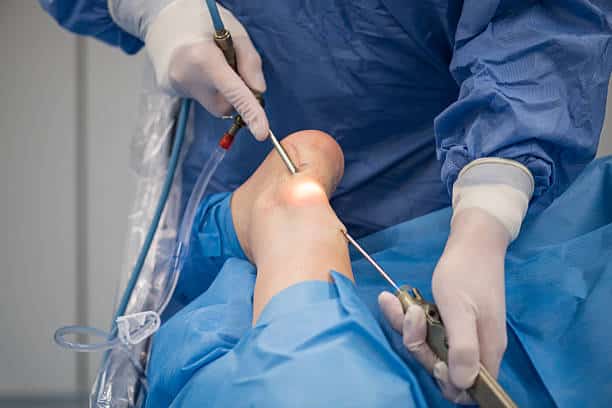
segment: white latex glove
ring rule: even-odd
[[[470,164],[460,173],[453,192],[453,215],[450,234],[444,251],[433,273],[432,284],[433,294],[447,331],[449,350],[448,367],[436,357],[426,343],[426,327],[424,311],[418,306],[411,307],[404,316],[399,299],[386,291],[378,297],[381,310],[396,331],[402,334],[404,344],[415,357],[437,380],[445,397],[456,403],[471,403],[470,398],[464,390],[471,386],[478,373],[480,361],[496,378],[507,343],[505,314],[504,262],[507,246],[517,236],[533,190],[533,177],[525,167],[513,161],[497,159],[480,159]]]
[[[227,10],[219,6],[220,14],[226,29],[231,33],[236,53],[238,74],[231,68],[213,39],[214,27],[204,0],[149,0],[144,2],[131,0],[109,0],[109,8],[116,23],[127,31],[143,39],[154,67],[159,86],[168,93],[195,99],[211,113],[217,116],[229,114],[233,107],[242,116],[251,131],[258,140],[265,140],[269,131],[269,125],[265,112],[250,89],[263,93],[266,88],[261,59],[242,24]]]

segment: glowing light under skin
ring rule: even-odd
[[[318,183],[312,180],[306,180],[301,182],[296,186],[292,190],[292,198],[298,202],[307,201],[314,198],[326,197],[326,193],[322,186]]]

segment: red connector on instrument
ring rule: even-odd
[[[244,127],[246,124],[240,115],[236,115],[230,128],[221,138],[218,143],[221,148],[228,150],[231,146],[237,133],[238,133],[240,129]]]
[[[219,141],[219,146],[225,150],[229,150],[230,147],[234,140],[234,136],[228,133],[225,133]]]

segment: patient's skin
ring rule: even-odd
[[[275,294],[296,283],[312,280],[329,281],[331,269],[353,279],[347,244],[340,230],[344,227],[333,211],[328,200],[343,175],[343,154],[336,142],[327,134],[317,131],[300,131],[289,136],[281,142],[298,168],[298,174],[291,175],[276,152],[272,151],[258,169],[233,195],[231,205],[233,219],[238,238],[246,255],[258,267],[254,296],[253,325],[267,303]]]

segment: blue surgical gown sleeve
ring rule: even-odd
[[[545,206],[561,193],[595,155],[602,125],[612,62],[612,3],[602,0],[498,1],[466,0],[463,4],[455,34],[450,71],[460,86],[459,98],[435,119],[435,129],[438,158],[442,161],[442,179],[450,192],[459,172],[465,164],[480,157],[494,156],[517,160],[529,168],[535,179],[534,207]]]
[[[47,12],[64,28],[74,33],[94,37],[110,45],[119,47],[128,54],[133,54],[139,51],[143,47],[143,42],[139,39],[123,30],[113,21],[107,5],[107,0],[39,0],[42,7]]]

